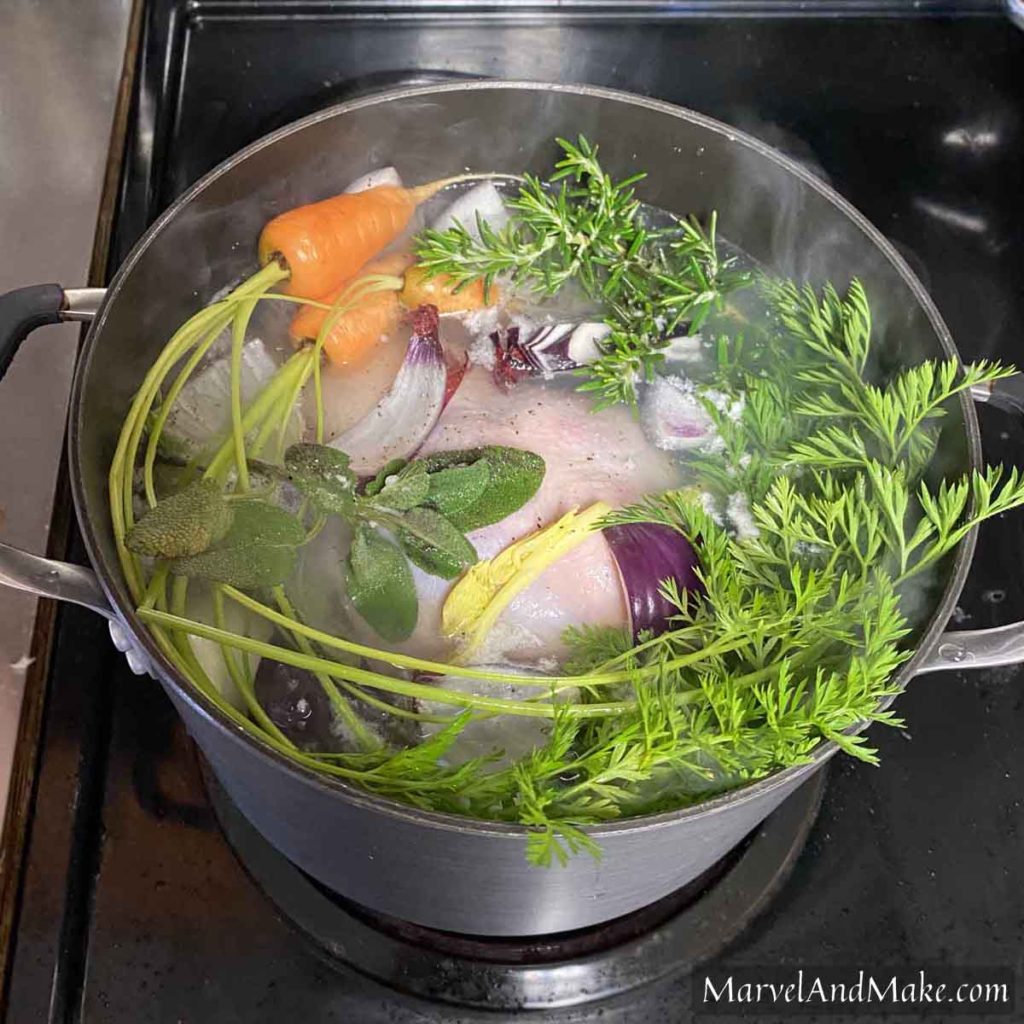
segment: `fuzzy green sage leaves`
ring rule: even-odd
[[[343,452],[325,445],[300,442],[289,447],[284,454],[285,473],[290,481],[310,502],[317,510],[325,514],[348,515],[351,511],[358,479],[350,469],[348,456]]]
[[[411,563],[428,573],[451,581],[479,560],[466,532],[498,521],[528,502],[539,486],[545,470],[543,459],[530,452],[497,446],[434,454],[418,460],[392,462],[362,488],[346,453],[322,444],[300,443],[286,449],[282,466],[260,465],[268,480],[291,483],[315,514],[341,516],[353,527],[353,541],[343,569],[349,597],[356,610],[381,637],[394,643],[410,636],[417,622],[418,602]],[[133,553],[166,561],[174,575],[194,577],[247,589],[269,588],[288,580],[307,535],[303,521],[271,500],[245,495],[225,495],[215,483],[203,479],[164,499],[140,517],[125,540]]]
[[[134,553],[167,561],[173,574],[231,584],[242,589],[270,587],[285,581],[294,569],[298,546],[305,541],[305,529],[297,518],[271,502],[256,498],[229,498],[211,481],[200,480],[163,499],[141,516],[126,537],[126,546]]]
[[[451,581],[479,560],[466,532],[497,522],[519,508],[536,493],[545,472],[544,461],[534,453],[498,446],[433,454],[416,460],[393,460],[354,494],[349,490],[350,476],[337,451],[308,444],[290,447],[284,459],[289,478],[322,512],[338,512],[353,524],[356,533],[344,568],[349,597],[359,614],[382,638],[394,642],[406,639],[416,627],[418,603],[410,562],[425,572]],[[327,493],[337,500],[333,506],[323,498]]]
[[[406,557],[398,547],[378,531],[362,523],[356,530],[345,568],[346,585],[349,597],[358,612],[383,639],[393,642],[404,640],[410,636],[416,625],[418,614],[418,602],[412,574]]]
[[[231,526],[233,519],[232,511],[219,486],[210,481],[198,480],[182,490],[163,499],[141,516],[126,536],[125,543],[128,549],[136,554],[152,558],[169,559],[198,554],[223,538]]]
[[[285,582],[295,569],[298,547],[305,541],[305,529],[297,518],[278,506],[260,499],[246,499],[231,503],[233,522],[224,539],[201,553],[174,560],[170,565],[173,573],[232,585],[240,589],[267,588]]]
[[[519,509],[532,498],[540,486],[545,472],[545,461],[533,452],[504,446],[488,446],[467,450],[436,453],[422,459],[430,476],[434,492],[427,502],[445,513],[456,527],[467,532],[498,522]],[[486,477],[480,464],[486,467]]]

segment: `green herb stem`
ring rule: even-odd
[[[257,724],[285,748],[295,751],[295,745],[279,728],[267,714],[255,695],[254,685],[248,667],[246,654],[227,648],[222,648],[221,652],[230,677],[241,695],[252,718]],[[223,587],[215,585],[212,590],[215,626],[220,629],[225,629],[224,600]],[[238,654],[243,664],[238,664]]]
[[[631,678],[631,671],[626,671],[589,674],[585,676],[557,676],[529,677],[512,673],[502,673],[466,666],[458,666],[374,648],[354,642],[314,628],[293,617],[275,610],[233,587],[225,586],[224,591],[228,597],[276,625],[304,636],[324,646],[362,657],[384,662],[395,667],[439,675],[453,675],[463,678],[541,687],[554,690],[574,688],[582,685],[620,684]]]
[[[212,328],[208,329],[206,336],[196,347],[182,368],[161,404],[158,414],[149,429],[149,434],[143,461],[143,477],[145,494],[148,503],[152,508],[157,502],[154,481],[154,467],[160,441],[168,418],[178,397],[199,364],[221,334],[229,318],[229,313],[225,312],[222,319],[218,319]]]
[[[291,356],[245,411],[241,422],[242,436],[247,436],[275,407],[282,395],[290,392],[296,385],[297,381],[306,382],[313,369],[312,348],[303,348]],[[234,436],[222,444],[208,464],[203,478],[223,482],[236,455]]]
[[[232,330],[231,366],[230,383],[232,436],[237,477],[237,490],[243,493],[249,491],[249,478],[245,444],[246,433],[242,424],[242,388],[241,375],[246,331],[256,304],[256,300],[245,300],[240,302],[233,318]]]
[[[323,443],[325,430],[321,375],[321,355],[324,344],[338,320],[358,304],[361,299],[374,292],[383,291],[398,291],[403,287],[404,279],[393,275],[371,274],[360,277],[340,293],[337,299],[331,306],[318,332],[314,348],[314,395],[316,420],[315,431],[316,443]]]
[[[552,718],[562,713],[581,718],[599,718],[625,713],[634,707],[632,702],[624,701],[583,704],[553,703],[531,703],[507,699],[461,693],[440,687],[410,682],[273,645],[212,627],[179,614],[169,614],[141,607],[137,612],[143,621],[176,631],[213,640],[228,646],[313,672],[318,672],[398,695],[431,702],[525,717]]]
[[[236,303],[251,294],[263,291],[285,278],[288,274],[278,264],[272,263],[255,274],[233,291],[228,297],[201,310],[176,331],[148,372],[130,405],[112,458],[108,481],[112,526],[115,543],[128,586],[137,601],[143,593],[140,562],[124,545],[126,534],[133,524],[132,493],[133,478],[139,446],[152,405],[166,376],[180,359],[227,315],[228,321]]]

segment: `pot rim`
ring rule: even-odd
[[[924,286],[888,239],[844,197],[793,159],[742,130],[692,110],[649,97],[593,85],[522,80],[482,79],[389,90],[336,104],[284,126],[256,140],[221,162],[178,197],[147,229],[116,272],[87,336],[74,374],[69,418],[68,453],[73,498],[88,556],[110,601],[152,660],[164,682],[173,685],[190,707],[227,737],[301,781],[331,790],[357,806],[432,828],[523,840],[530,832],[526,826],[424,810],[364,790],[355,785],[301,766],[240,729],[187,680],[182,680],[136,615],[118,568],[111,566],[103,557],[93,526],[87,517],[81,469],[81,399],[93,352],[112,304],[143,253],[179,211],[217,179],[256,152],[308,127],[361,108],[397,100],[461,91],[512,90],[556,92],[606,99],[651,110],[700,126],[774,163],[820,194],[864,233],[900,276],[924,312],[944,352],[959,362],[960,356],[950,332]],[[820,743],[806,763],[795,765],[739,789],[728,791],[701,803],[661,813],[586,826],[586,833],[596,839],[663,828],[680,822],[720,813],[789,785],[823,766],[840,748],[831,740]],[[957,546],[945,588],[912,657],[900,667],[893,679],[902,692],[941,635],[963,588],[976,545],[976,528]],[[959,396],[966,434],[968,459],[971,470],[981,468],[981,440],[975,406],[963,391]],[[849,730],[854,735],[868,728],[866,724]],[[896,695],[881,702],[887,708]]]

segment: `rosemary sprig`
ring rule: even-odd
[[[564,139],[556,140],[564,154],[546,183],[528,174],[518,194],[506,202],[513,214],[505,227],[496,231],[478,216],[475,235],[461,223],[443,231],[425,230],[416,238],[416,251],[420,264],[462,285],[482,278],[488,290],[498,278],[540,296],[553,296],[570,281],[577,281],[589,297],[605,307],[611,332],[602,344],[602,358],[579,373],[587,379],[580,389],[594,394],[598,408],[622,402],[636,406],[639,382],[650,379],[663,360],[665,348],[685,323],[687,333],[697,332],[729,292],[748,283],[750,275],[736,268],[734,258],[719,255],[716,236],[717,216],[712,212],[706,231],[695,218],[675,221],[673,228],[659,229],[646,225],[634,187],[647,176],[637,173],[617,182],[599,165],[597,147],[581,135],[575,144]]]
[[[417,257],[424,267],[447,275],[459,286],[482,277],[488,289],[499,275],[539,295],[552,296],[569,281],[577,278],[590,295],[612,299],[631,281],[632,261],[649,236],[637,219],[639,204],[632,186],[644,177],[642,173],[614,183],[597,162],[597,149],[581,137],[578,146],[559,138],[558,143],[565,153],[548,182],[527,174],[517,195],[506,201],[513,214],[506,226],[497,232],[479,217],[476,226],[478,239],[461,223],[443,231],[425,230],[416,238]]]

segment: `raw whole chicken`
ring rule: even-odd
[[[671,457],[651,446],[627,408],[621,406],[594,413],[590,399],[569,389],[526,380],[508,393],[495,385],[489,370],[476,366],[469,371],[423,447],[421,454],[496,444],[529,449],[544,458],[547,470],[540,490],[523,508],[500,522],[468,535],[482,559],[490,558],[515,541],[552,522],[574,507],[582,509],[601,499],[615,508],[636,501],[646,494],[672,487],[678,478]],[[503,613],[475,661],[525,663],[541,667],[551,666],[565,650],[560,635],[568,625],[627,625],[627,609],[614,559],[604,539],[597,533],[547,569],[537,581],[521,592]],[[421,657],[442,658],[453,653],[440,633],[441,607],[453,583],[414,569],[420,598],[419,617],[415,632],[400,648]]]

